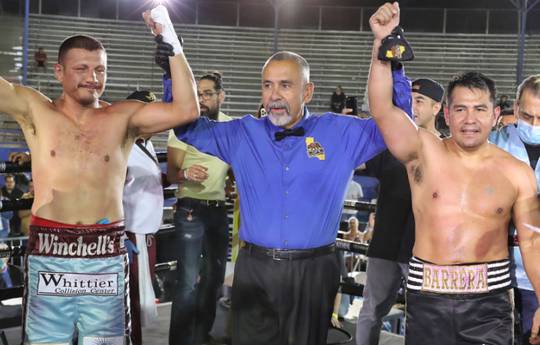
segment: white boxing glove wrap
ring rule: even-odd
[[[164,42],[171,44],[173,47],[174,54],[177,55],[183,52],[182,46],[175,31],[167,10],[163,5],[159,5],[150,11],[152,20],[162,26],[162,30],[161,34]]]

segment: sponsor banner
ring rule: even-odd
[[[459,266],[439,266],[424,263],[423,268],[423,275],[422,290],[441,293],[473,293],[488,292],[487,264]]]
[[[38,233],[38,253],[44,255],[50,255],[68,257],[91,257],[109,255],[117,253],[115,243],[116,237],[107,235],[90,236],[64,237],[53,234],[43,233]]]
[[[76,296],[118,296],[118,273],[104,273],[84,274],[56,272],[38,271],[38,277],[37,294],[41,295],[69,297]]]

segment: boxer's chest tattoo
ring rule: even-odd
[[[489,195],[493,195],[495,192],[495,188],[491,186],[488,186],[484,188],[484,192]]]

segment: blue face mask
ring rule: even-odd
[[[517,129],[520,137],[522,141],[528,144],[533,145],[540,145],[540,126],[533,126],[526,122],[518,118]]]

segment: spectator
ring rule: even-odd
[[[528,165],[535,171],[536,183],[540,187],[540,79],[540,75],[532,75],[525,79],[518,88],[516,102],[514,106],[517,119],[517,126],[507,126],[491,133],[489,137],[490,141],[511,154]],[[534,313],[538,307],[538,301],[535,294],[532,279],[528,278],[524,269],[524,259],[518,246],[519,242],[515,227],[511,225],[511,232],[512,236],[510,249],[515,266],[516,304],[520,319],[522,340],[520,344],[529,344]]]
[[[169,338],[169,345],[198,345],[214,341],[209,334],[215,319],[217,299],[224,280],[228,241],[228,224],[225,203],[225,183],[230,165],[215,157],[205,154],[177,139],[171,130],[168,142],[168,178],[171,183],[179,183],[177,194],[178,200],[174,219],[176,235],[178,259],[177,274],[178,284],[172,305]],[[232,119],[220,111],[225,98],[225,93],[220,72],[208,72],[200,78],[197,85],[201,115],[217,122],[226,122]]]
[[[37,51],[34,54],[35,68],[37,72],[38,69],[42,69],[42,72],[46,72],[47,68],[46,63],[47,65],[47,55],[43,48],[39,47]]]
[[[368,222],[364,230],[359,238],[361,243],[370,243],[373,237],[374,230],[375,224],[375,213],[373,212],[369,214]]]
[[[517,123],[517,119],[513,112],[506,114],[501,114],[498,119],[497,122],[496,129],[500,129],[501,128],[510,125],[514,125],[514,127]]]
[[[509,110],[512,110],[512,103],[509,99],[508,95],[504,94],[503,94],[499,96],[499,101],[497,102],[497,106],[500,107],[502,113]]]
[[[363,198],[363,193],[362,186],[357,182],[353,180],[350,180],[345,199],[348,200],[355,200],[355,201],[359,200]]]
[[[345,106],[345,102],[346,96],[341,86],[337,86],[331,97],[331,111],[338,114],[342,112],[342,111]]]
[[[128,158],[126,178],[123,193],[123,204],[125,220],[126,233],[129,239],[137,247],[137,255],[131,255],[129,273],[131,308],[131,320],[132,326],[131,337],[132,345],[142,345],[142,327],[150,324],[157,319],[157,310],[155,302],[155,295],[152,284],[153,270],[155,263],[155,240],[153,234],[158,231],[162,221],[164,200],[162,189],[162,174],[150,135],[145,135],[137,138]],[[150,91],[142,90],[131,93],[126,99],[131,100],[136,100],[146,103],[156,102],[156,96]]]
[[[1,188],[2,195],[10,201],[15,201],[23,196],[23,191],[19,189],[16,185],[15,178],[13,174],[6,174],[5,177],[5,185]],[[16,212],[11,218],[10,223],[10,228],[12,235],[16,235],[20,234],[20,228],[21,220]]]
[[[10,221],[13,215],[13,211],[8,211],[6,212],[1,212],[0,215],[0,239],[8,237],[10,234]],[[8,199],[3,196],[2,196],[0,191],[0,200],[6,200]]]
[[[5,257],[0,257],[0,289],[13,288],[11,287],[19,286],[23,284],[23,273],[18,267],[10,265],[8,262],[9,260],[9,256]],[[0,243],[0,251],[4,251],[9,249],[8,245],[4,243]]]

